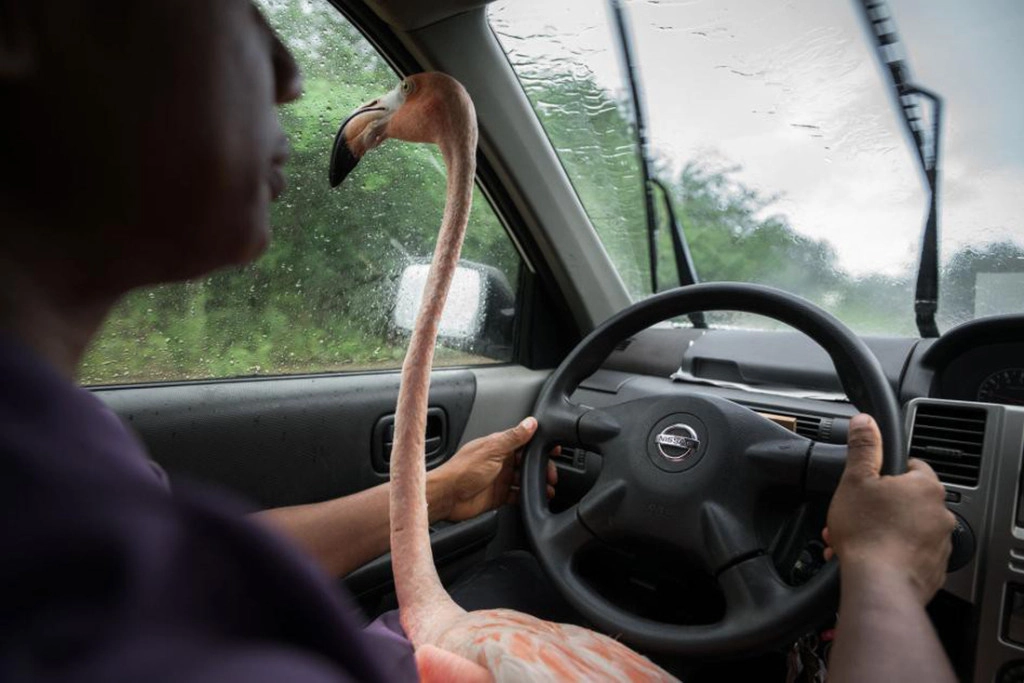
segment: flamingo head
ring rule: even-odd
[[[469,97],[462,85],[452,77],[437,71],[409,76],[390,92],[359,107],[343,122],[335,138],[331,157],[329,177],[332,188],[338,186],[353,169],[365,153],[377,147],[390,138],[413,142],[433,143],[441,145],[454,140],[470,140],[475,147],[476,139],[476,123],[474,110]]]

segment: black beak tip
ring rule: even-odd
[[[347,144],[344,133],[345,126],[343,124],[337,134],[334,141],[330,163],[329,174],[329,180],[332,188],[337,187],[357,165],[359,158],[354,155]]]

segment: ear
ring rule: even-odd
[[[35,24],[31,21],[29,6],[33,0],[0,0],[0,81],[19,80],[28,76],[33,72],[37,64],[37,54],[36,47],[38,43]]]

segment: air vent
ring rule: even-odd
[[[625,339],[621,341],[616,345],[614,350],[620,352],[624,351],[631,345],[633,341],[632,337]]]
[[[743,404],[754,410],[797,419],[795,433],[816,441],[829,442],[831,438],[834,419],[830,417],[825,417],[820,415],[789,410],[784,410],[773,407]]]
[[[978,482],[986,419],[986,411],[954,405],[924,403],[918,405],[912,429],[909,455],[928,462],[943,483],[967,486],[976,486]]]
[[[811,439],[822,441],[828,441],[831,433],[833,418],[824,418],[817,415],[798,413],[790,411],[784,411],[783,414],[796,418],[797,424],[796,429],[796,433]]]

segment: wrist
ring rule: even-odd
[[[454,505],[453,486],[443,466],[427,472],[426,484],[429,522],[434,523],[448,518]]]
[[[880,558],[876,555],[840,557],[840,571],[841,589],[844,596],[855,595],[861,600],[870,600],[874,596],[885,602],[899,601],[902,595],[922,605],[928,601],[922,594],[921,588],[901,563],[888,562]]]

